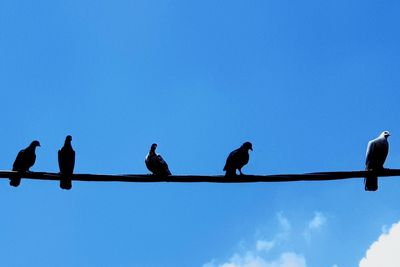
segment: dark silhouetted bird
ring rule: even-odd
[[[23,173],[29,171],[30,167],[34,165],[36,158],[35,149],[40,145],[39,141],[34,140],[27,148],[20,150],[13,164],[13,166],[12,170],[20,173],[14,177],[10,178],[10,185],[15,187],[19,186],[19,185],[21,181],[21,173]]]
[[[387,131],[383,131],[376,139],[369,141],[367,148],[366,155],[366,163],[365,163],[367,171],[376,171],[383,170],[383,166],[388,154],[389,148],[389,144],[387,139],[391,134]],[[376,191],[378,188],[378,177],[375,175],[368,175],[365,179],[365,191]]]
[[[65,140],[64,146],[59,150],[58,151],[58,160],[61,177],[60,182],[60,188],[68,190],[72,188],[71,175],[73,174],[75,162],[75,152],[73,149],[71,144],[72,138],[69,134]]]
[[[242,170],[241,172],[242,167],[246,165],[248,163],[249,159],[249,150],[253,150],[252,145],[250,142],[245,142],[241,147],[231,152],[227,158],[226,163],[223,169],[225,172],[226,170],[225,176],[235,176],[236,174],[236,170],[238,169],[240,173],[240,175],[243,175]]]
[[[157,147],[157,144],[152,144],[149,152],[145,159],[145,163],[148,170],[152,172],[154,175],[163,176],[167,176],[171,175],[171,173],[166,162],[161,156],[162,155],[157,155],[155,151]]]

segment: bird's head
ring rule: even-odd
[[[72,136],[71,135],[67,135],[66,137],[66,141],[67,141],[71,142],[72,140]]]
[[[150,148],[151,151],[155,151],[157,147],[157,144],[155,143],[154,142],[151,146],[151,150]]]
[[[381,137],[387,138],[392,135],[390,133],[389,131],[384,131],[381,133]]]
[[[33,147],[40,147],[41,146],[39,141],[35,140],[31,143],[32,144],[29,146]]]
[[[242,149],[243,148],[247,150],[252,150],[253,152],[252,143],[248,142],[246,142],[242,145]]]

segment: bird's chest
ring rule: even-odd
[[[242,153],[238,159],[238,163],[241,165],[246,165],[249,161],[249,154],[247,153]]]
[[[381,155],[383,154],[384,155],[388,153],[388,142],[386,140],[382,140],[382,141],[376,143],[375,146],[375,153]]]
[[[26,163],[28,167],[30,167],[34,165],[36,159],[36,155],[33,153],[28,153],[26,156]]]

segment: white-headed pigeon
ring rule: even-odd
[[[387,131],[383,131],[376,139],[369,141],[367,148],[366,155],[366,163],[365,163],[367,171],[378,171],[383,169],[384,163],[387,157],[389,149],[389,144],[387,139],[391,134]],[[368,175],[365,179],[365,191],[376,191],[378,188],[378,177],[375,175]]]

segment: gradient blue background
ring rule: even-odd
[[[384,130],[391,130],[390,153],[385,167],[399,168],[400,152],[399,97],[400,38],[398,34],[400,3],[396,1],[272,1],[101,1],[18,1],[2,0],[0,4],[0,109],[1,137],[0,169],[10,169],[18,151],[35,139],[41,142],[33,171],[58,171],[56,154],[67,134],[71,134],[77,155],[76,173],[147,173],[144,158],[152,142],[158,142],[158,152],[164,156],[174,174],[221,174],[227,154],[245,141],[252,141],[254,148],[250,161],[243,171],[251,174],[299,173],[307,172],[363,169],[367,142]],[[275,217],[281,213],[290,220],[293,231],[291,239],[264,256],[272,259],[285,250],[305,255],[307,266],[356,266],[368,247],[381,234],[381,227],[399,221],[400,183],[397,178],[383,178],[377,193],[364,192],[361,178],[342,181],[252,184],[192,184],[74,183],[71,191],[60,190],[56,182],[23,180],[20,188],[11,188],[5,178],[0,181],[1,216],[0,223],[0,265],[8,266],[200,266],[214,259],[218,264],[227,261],[241,247],[251,243],[260,235],[270,238],[280,229]],[[307,242],[302,237],[302,228],[316,212],[321,212],[328,218],[324,229]]]

